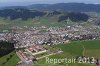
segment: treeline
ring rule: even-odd
[[[62,14],[62,12],[56,11],[52,11],[50,12],[51,11],[47,12],[47,17],[50,16],[52,16]]]
[[[27,20],[28,18],[32,18],[45,15],[47,13],[43,12],[37,11],[25,9],[19,8],[15,9],[6,9],[0,10],[0,17],[9,18],[12,20],[20,18],[23,20]]]
[[[85,21],[87,21],[89,18],[89,16],[83,13],[76,13],[72,12],[70,13],[66,14],[68,15],[60,16],[58,21],[61,22],[59,21],[64,21],[68,19],[69,19],[74,22]]]
[[[4,55],[8,54],[14,50],[14,44],[9,42],[4,41],[0,41],[0,57],[4,56]]]

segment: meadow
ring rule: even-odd
[[[63,44],[55,45],[54,48],[61,48],[64,52],[63,53],[51,56],[48,58],[51,58],[56,59],[54,58],[58,59],[69,58],[75,57],[74,58],[77,56],[81,56],[94,57],[95,59],[100,58],[100,40],[93,40],[89,41],[75,41],[68,44]],[[38,66],[68,66],[66,65],[71,66],[95,66],[97,65],[90,64],[86,63],[88,64],[84,63],[86,64],[78,63],[72,63],[68,64],[64,63],[54,64],[46,63],[46,58],[39,60],[37,64],[35,65]]]

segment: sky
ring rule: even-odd
[[[21,6],[33,4],[48,4],[61,3],[72,3],[70,2],[78,3],[82,3],[95,4],[100,4],[100,0],[0,0],[0,6],[17,6],[15,5],[20,6]]]

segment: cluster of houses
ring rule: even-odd
[[[61,50],[57,51],[59,50],[54,50],[52,53],[50,49],[49,50],[45,47],[42,45],[35,45],[21,49],[17,49],[16,53],[18,57],[19,57],[21,61],[19,62],[18,63],[16,66],[32,66],[36,64],[34,63],[40,59],[47,57],[51,55],[57,54],[63,52]]]
[[[24,31],[22,31],[26,29],[19,28],[13,29],[12,32],[8,33],[0,33],[0,40],[4,41],[8,41],[15,42],[15,48],[21,48],[34,45],[34,44],[38,44],[42,45],[44,44],[49,45],[63,43],[68,43],[69,41],[82,40],[91,40],[100,39],[100,32],[98,32],[92,31],[81,26],[69,26],[61,28],[61,27],[56,28],[54,27],[49,27],[49,28],[41,26],[43,27],[39,28],[32,28],[28,29],[28,26],[27,28],[28,30]]]
[[[18,62],[17,66],[33,66],[33,56],[29,55],[27,52],[20,50],[16,52],[17,56],[19,57],[21,61],[19,62]]]
[[[37,58],[35,56],[39,54],[47,52],[47,49],[40,45],[33,45],[33,46],[25,48],[26,49],[21,49],[16,51],[17,56],[19,57],[21,61],[16,65],[19,66],[33,66],[34,63],[32,62],[37,61]]]

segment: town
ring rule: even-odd
[[[50,50],[44,45],[50,46],[58,44],[64,44],[72,42],[70,41],[83,40],[93,40],[100,39],[100,32],[97,31],[97,32],[93,30],[98,28],[99,30],[100,28],[100,27],[96,26],[93,28],[88,29],[82,26],[78,25],[74,25],[72,26],[66,26],[66,28],[64,27],[65,28],[61,27],[63,28],[59,27],[49,27],[49,28],[45,26],[37,27],[32,27],[30,28],[26,26],[22,27],[17,27],[19,26],[13,27],[12,28],[12,32],[6,32],[0,33],[0,41],[7,41],[14,42],[14,47],[19,50],[16,51],[17,56],[21,59],[20,63],[19,61],[17,66],[33,66],[34,62],[33,64],[33,61],[36,61],[42,58],[47,57],[51,55],[57,54],[63,52],[62,50],[58,48],[59,49]]]
[[[100,30],[100,27],[98,26],[94,26],[94,28],[91,28],[89,29],[79,25],[75,25],[71,26],[67,26],[63,28],[59,27],[49,27],[49,28],[44,26],[38,27],[32,27],[30,28],[26,26],[22,27],[17,27],[19,26],[13,27],[12,26],[12,31],[10,32],[1,32],[0,35],[0,40],[3,41],[8,41],[15,42],[15,48],[22,48],[36,44],[44,45],[45,44],[51,45],[53,44],[66,43],[71,41],[80,40],[93,40],[100,39],[100,32],[98,31],[96,31],[96,29]]]

